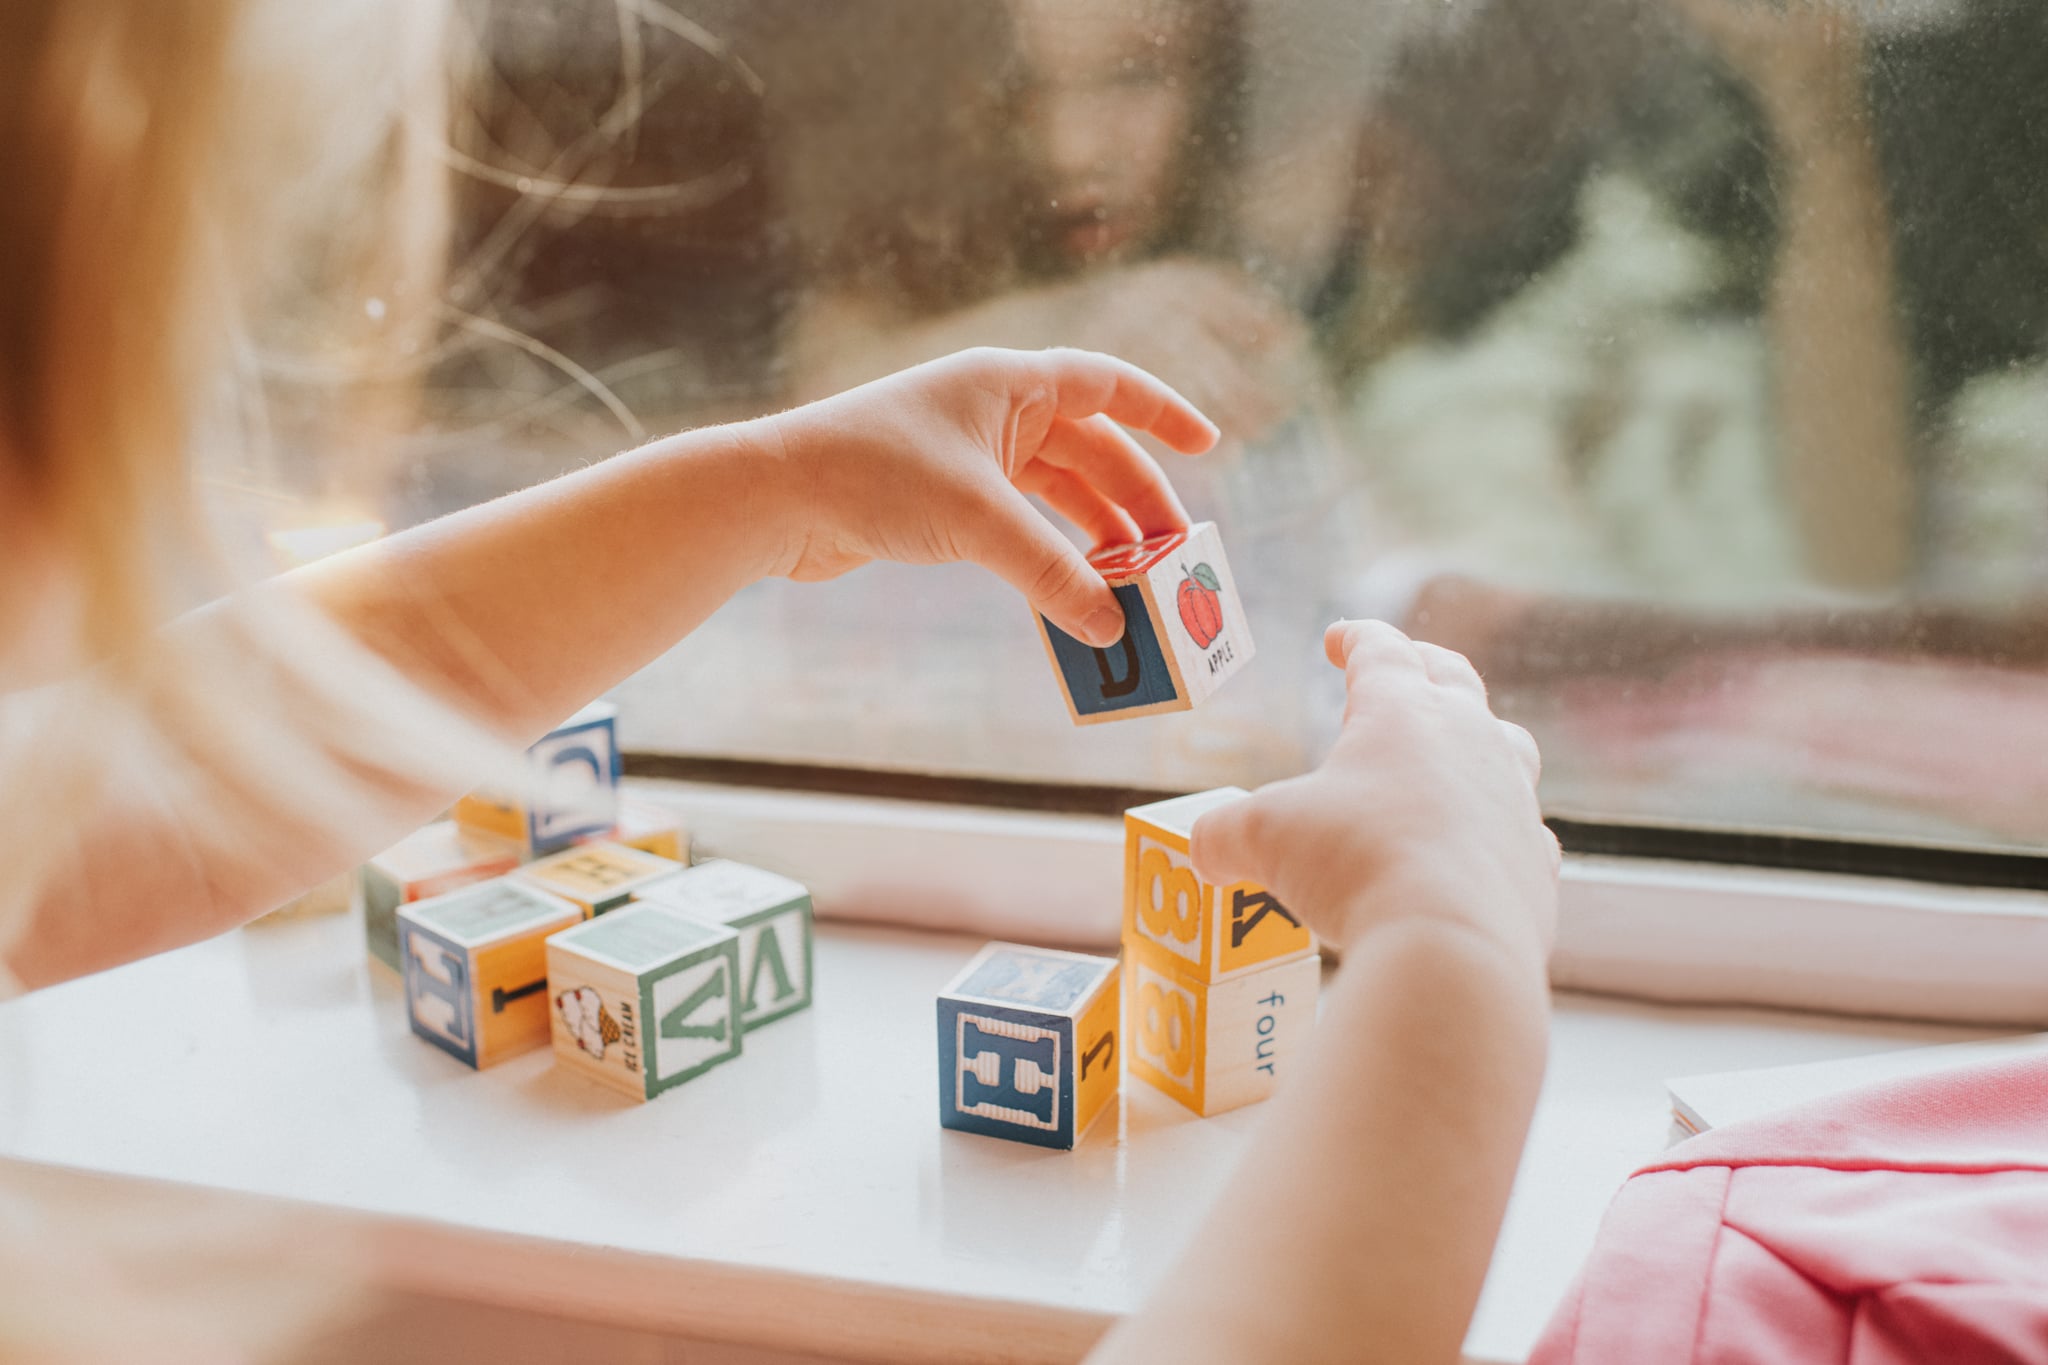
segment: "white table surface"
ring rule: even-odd
[[[707,1336],[883,1359],[1072,1359],[1108,1318],[1135,1305],[1185,1239],[1261,1118],[1259,1107],[1201,1121],[1139,1084],[1072,1154],[941,1131],[936,1121],[933,995],[979,943],[959,936],[820,925],[815,1009],[748,1036],[744,1057],[643,1106],[553,1067],[545,1049],[476,1074],[407,1032],[397,978],[366,962],[354,915],[268,923],[173,954],[0,1005],[0,1159],[325,1206],[322,1216],[405,1230],[385,1243],[403,1273],[453,1293]],[[1667,1141],[1666,1077],[1986,1036],[1978,1031],[1741,1010],[1660,1007],[1583,997],[1560,997],[1546,1091],[1467,1350],[1477,1361],[1521,1360],[1590,1246],[1603,1207],[1626,1175]]]

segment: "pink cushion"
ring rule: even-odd
[[[1530,1365],[1720,1365],[2048,1363],[2048,1058],[2028,1058],[1867,1088],[1689,1139],[1627,1181],[1606,1216],[1594,1252],[1533,1354]]]

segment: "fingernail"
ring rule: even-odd
[[[1123,636],[1126,624],[1123,611],[1113,608],[1104,608],[1091,614],[1085,624],[1085,637],[1097,647],[1106,647],[1117,643]]]

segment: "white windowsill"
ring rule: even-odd
[[[1886,879],[1599,857],[1569,857],[1565,866],[1553,982],[1557,987],[1671,1002],[1743,1004],[2021,1028],[2048,1025],[2048,894],[1937,886]],[[1119,820],[637,779],[636,793],[677,810],[688,822],[700,851],[773,865],[814,887],[822,914],[1081,946],[1112,947],[1116,941],[1123,836]]]

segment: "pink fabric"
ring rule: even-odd
[[[1530,1365],[1805,1365],[1809,1362],[1849,1365],[2048,1365],[2048,1058],[2030,1058],[1872,1087],[1689,1139],[1631,1178],[1614,1200],[1588,1263],[1535,1350]]]

